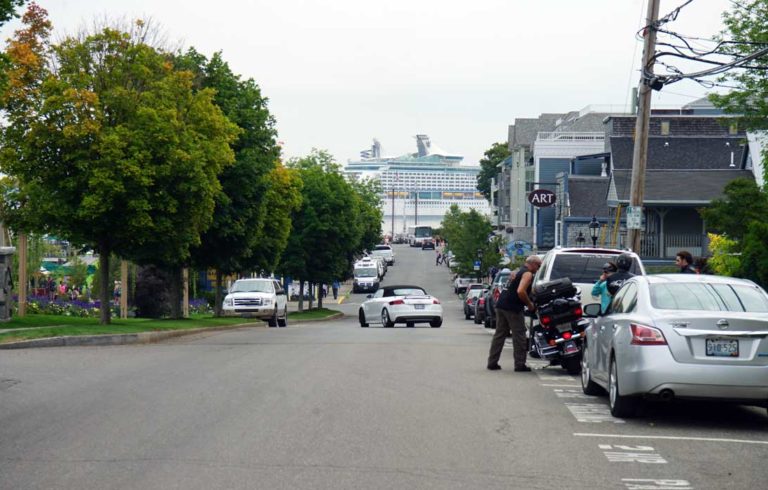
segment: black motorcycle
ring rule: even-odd
[[[568,373],[574,375],[580,373],[584,331],[589,324],[588,320],[582,319],[582,307],[578,291],[572,284],[569,278],[564,278],[536,285],[533,289],[532,299],[536,307],[536,319],[530,333],[530,353],[532,357],[549,360],[552,365],[560,364]]]

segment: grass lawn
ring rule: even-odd
[[[98,318],[86,318],[57,315],[41,315],[34,314],[23,317],[15,317],[7,323],[0,323],[0,330],[9,330],[0,334],[0,343],[5,343],[23,340],[67,336],[99,335],[104,334],[124,334],[153,331],[178,330],[255,323],[259,325],[263,324],[262,320],[250,318],[230,317],[215,318],[211,315],[193,315],[188,319],[171,320],[163,319],[130,318],[126,319],[112,318],[110,325],[105,326],[99,325]],[[309,311],[289,313],[289,319],[293,321],[324,319],[339,312],[325,309],[314,309]]]

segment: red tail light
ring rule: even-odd
[[[400,305],[404,304],[404,301],[401,299],[397,299],[399,300],[394,300],[389,302],[389,305]]]
[[[562,336],[563,339],[568,340],[572,338],[572,333],[569,331],[567,331],[563,333]]]
[[[433,304],[440,304],[440,302],[437,298],[433,298]]]
[[[583,311],[581,307],[578,307],[573,310],[573,314],[580,317],[583,313]]]
[[[546,327],[550,325],[551,323],[552,318],[549,316],[542,316],[540,319],[540,323],[544,326]]]
[[[486,298],[483,297],[479,298],[478,303],[480,305],[484,305],[485,301],[485,299]]]
[[[468,298],[466,301],[467,306],[468,305],[472,303],[472,298]]]
[[[494,301],[497,301],[500,295],[500,290],[498,289],[494,289],[493,293],[493,297]]]
[[[663,334],[660,330],[656,328],[638,324],[630,324],[630,328],[632,334],[631,345],[668,345]]]

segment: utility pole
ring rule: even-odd
[[[415,194],[415,199],[414,203],[415,211],[414,222],[414,226],[418,225],[418,189],[416,189]]]
[[[650,85],[652,77],[657,34],[656,27],[659,11],[659,0],[649,0],[647,12],[646,28],[644,34],[644,48],[641,69],[641,78],[638,90],[638,106],[636,122],[631,181],[630,206],[627,210],[628,243],[633,251],[640,252],[646,166],[652,89]]]
[[[394,234],[395,227],[394,223],[395,219],[395,187],[393,183],[393,185],[391,195],[391,211],[392,215],[391,218],[391,232],[390,239],[393,243],[394,242],[394,238],[395,232]]]

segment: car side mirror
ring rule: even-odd
[[[591,303],[593,304],[588,304],[583,307],[583,316],[587,318],[595,318],[601,316],[601,305],[598,303]]]

